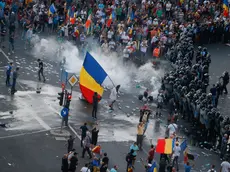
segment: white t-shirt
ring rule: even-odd
[[[168,127],[169,131],[169,135],[171,135],[175,133],[177,128],[178,128],[177,124],[173,123],[174,124],[170,124]]]
[[[147,44],[143,42],[141,44],[141,52],[146,53],[147,49]]]
[[[90,169],[89,169],[86,167],[82,167],[81,172],[87,172],[91,172]],[[87,171],[87,170],[88,170],[89,171]]]
[[[180,146],[176,146],[173,148],[174,156],[178,156],[179,157],[180,156],[180,152],[181,150]]]
[[[116,44],[114,41],[110,41],[109,43],[109,47],[110,49],[114,49]]]
[[[171,10],[172,4],[171,3],[167,3],[166,6],[166,11],[170,11]]]
[[[123,57],[125,58],[129,58],[129,54],[128,49],[124,49],[123,52]]]
[[[230,163],[226,161],[225,161],[221,163],[222,170],[220,171],[223,172],[229,172],[230,168]]]
[[[107,35],[108,39],[111,39],[114,33],[113,31],[108,31]]]

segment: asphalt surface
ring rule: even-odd
[[[15,62],[16,66],[20,66],[20,74],[17,86],[18,91],[13,98],[9,94],[8,89],[5,85],[4,67],[8,62],[6,57],[1,53],[0,69],[1,74],[0,79],[0,105],[1,109],[0,116],[0,123],[6,124],[7,128],[0,128],[1,152],[0,160],[1,171],[6,172],[12,172],[16,170],[19,172],[30,171],[60,171],[61,161],[62,155],[66,152],[65,141],[55,138],[49,131],[60,127],[61,119],[58,114],[62,108],[58,106],[57,93],[60,89],[59,75],[60,71],[58,62],[54,62],[47,60],[43,60],[46,66],[45,73],[48,81],[44,84],[40,83],[43,92],[39,95],[35,93],[37,86],[37,66],[36,57],[23,50],[23,42],[19,38],[15,43],[15,54],[7,57]],[[136,126],[138,122],[138,110],[144,103],[137,100],[137,96],[141,89],[134,87],[132,94],[122,94],[119,98],[114,113],[109,113],[107,103],[109,91],[105,91],[104,98],[100,103],[98,114],[98,120],[94,121],[91,117],[92,106],[79,99],[79,87],[74,87],[73,99],[71,103],[71,107],[69,123],[74,132],[70,131],[70,133],[80,135],[80,126],[86,121],[90,129],[97,122],[100,130],[99,135],[99,142],[102,146],[103,152],[107,152],[110,159],[110,166],[119,165],[119,171],[124,172],[126,167],[125,158],[131,144],[135,140]],[[211,76],[210,84],[216,82],[217,78],[226,70],[230,71],[229,68],[229,55],[230,53],[229,46],[219,45],[211,45],[207,46],[212,56],[212,61],[210,70]],[[162,121],[163,121],[159,129],[155,130],[155,120],[152,118],[144,140],[144,150],[138,153],[135,171],[139,172],[144,171],[143,166],[139,159],[141,158],[146,159],[150,143],[156,143],[157,138],[164,137],[165,126],[166,110],[164,110]],[[195,162],[194,171],[207,171],[211,164],[215,164],[219,168],[220,161],[218,157],[215,153],[190,146],[190,151],[199,155]],[[228,115],[229,109],[229,98],[227,94],[221,98],[219,107],[224,114]],[[80,142],[78,137],[74,146],[79,154],[81,154]],[[79,158],[80,164],[77,171],[89,160],[87,158],[83,159]],[[183,158],[181,155],[180,160],[180,171],[183,171]],[[155,111],[156,107],[154,103],[149,106]],[[159,162],[159,157],[156,153],[156,161]],[[3,49],[4,53],[7,50]]]
[[[230,72],[230,47],[226,45],[218,44],[216,45],[210,45],[207,47],[211,55],[212,62],[210,68],[210,85],[214,84],[218,81],[220,76],[222,75],[224,71],[226,71]],[[224,95],[220,97],[219,102],[218,108],[220,109],[221,113],[225,116],[230,116],[230,107],[229,105],[230,101],[230,97],[229,93],[228,95]],[[228,92],[230,89],[230,84],[228,84],[227,86]]]

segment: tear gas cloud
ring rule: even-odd
[[[103,53],[99,45],[92,40],[87,41],[92,43],[89,51],[91,54],[99,63],[102,66],[114,83],[116,85],[121,84],[123,89],[129,91],[134,83],[134,80],[138,80],[142,85],[151,84],[150,90],[154,92],[158,90],[160,86],[159,78],[164,74],[162,70],[157,71],[152,68],[152,64],[148,63],[138,68],[134,65],[123,66],[123,62],[122,57],[118,56],[117,53],[108,53],[110,54]],[[35,45],[32,51],[35,57],[43,59],[44,58],[52,61],[61,62],[65,56],[66,62],[65,67],[68,72],[77,74],[78,75],[81,69],[84,58],[82,51],[84,51],[75,45],[68,41],[62,44],[55,40],[56,39],[51,37],[46,39],[40,39],[40,41],[36,40]],[[111,81],[107,78],[104,83],[105,86],[111,87],[112,85]]]

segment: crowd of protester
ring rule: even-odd
[[[63,1],[59,0],[50,2],[44,1],[35,2],[3,0],[0,4],[1,36],[0,45],[2,49],[8,46],[8,54],[14,53],[14,43],[18,34],[25,43],[24,48],[28,50],[31,46],[31,40],[34,34],[42,34],[45,32],[51,34],[56,35],[63,40],[68,40],[84,47],[87,43],[87,37],[93,37],[101,46],[104,52],[115,51],[121,54],[125,62],[137,59],[144,63],[149,58],[159,58],[164,55],[172,64],[176,69],[165,75],[162,86],[164,101],[169,104],[170,116],[175,116],[178,111],[181,117],[193,122],[192,128],[186,131],[186,134],[191,136],[200,146],[215,149],[219,149],[221,153],[221,158],[225,158],[229,149],[229,118],[224,119],[217,108],[219,95],[220,97],[223,92],[227,94],[226,86],[229,81],[229,77],[228,72],[225,72],[220,82],[213,86],[208,94],[207,88],[209,83],[209,79],[208,71],[211,60],[210,55],[205,47],[200,47],[205,44],[212,43],[228,43],[230,38],[229,20],[227,16],[223,15],[222,2],[218,1],[186,1],[182,0],[178,1],[135,0],[93,0]],[[77,155],[71,146],[74,138],[70,138],[68,152],[70,154],[63,156],[63,171],[75,171],[78,160]],[[83,126],[84,133],[82,137],[83,157],[86,151],[94,159],[90,152],[91,138],[87,140],[89,134]],[[101,158],[104,165],[100,166],[100,170],[107,170],[108,160],[105,153],[102,157],[98,158],[94,163],[99,162]],[[136,142],[131,149],[132,156],[135,156],[136,146]],[[197,53],[194,50],[194,43],[199,45]],[[90,164],[86,164],[81,171],[86,171]],[[118,166],[114,166],[111,172],[116,172]],[[139,138],[137,145],[141,146],[141,141]],[[131,164],[133,167],[134,163],[132,160]],[[196,62],[194,65],[194,56]],[[173,123],[176,123],[175,117]],[[127,158],[128,165],[129,158]]]
[[[159,57],[165,53],[168,49],[178,39],[181,32],[188,28],[192,28],[193,32],[193,41],[198,44],[203,44],[221,42],[228,43],[229,39],[229,19],[223,16],[222,9],[222,2],[198,1],[194,1],[184,2],[183,0],[177,1],[149,1],[145,0],[129,1],[112,0],[102,1],[70,1],[51,1],[51,5],[46,1],[32,2],[4,1],[0,4],[1,32],[1,44],[5,43],[5,36],[9,35],[9,53],[14,52],[14,40],[18,29],[14,27],[22,29],[21,37],[25,42],[25,48],[29,47],[32,36],[32,33],[40,33],[44,32],[53,33],[57,32],[60,37],[72,40],[78,44],[86,44],[86,37],[93,37],[100,42],[101,46],[104,51],[114,50],[122,53],[125,60],[136,58],[143,62],[146,60],[146,56],[151,52],[151,56],[155,57]],[[87,20],[90,20],[90,24],[86,27]],[[52,3],[54,9],[49,10]],[[109,22],[111,17],[113,21]]]

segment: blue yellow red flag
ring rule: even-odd
[[[229,13],[229,5],[228,0],[223,0],[223,15],[226,17],[228,17]]]
[[[148,169],[148,172],[157,172],[156,162],[153,162],[152,166]]]
[[[82,68],[80,72],[79,81],[80,89],[84,98],[90,103],[94,102],[93,101],[93,96],[95,92],[97,92],[100,99],[100,97],[102,97],[104,89],[102,86],[101,86],[104,81],[108,75],[100,65],[89,52],[87,52],[83,64]]]

